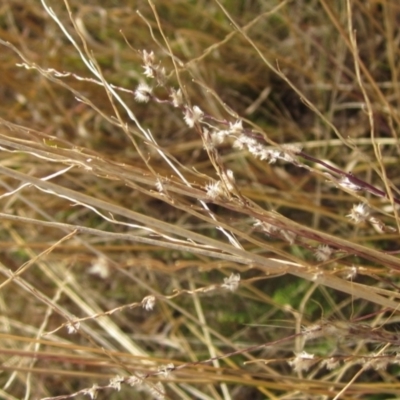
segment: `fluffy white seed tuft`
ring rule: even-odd
[[[314,359],[314,355],[304,351],[296,355],[296,357],[288,362],[291,367],[292,367],[294,371],[298,372],[302,371],[306,371],[316,362]]]
[[[369,219],[370,215],[370,210],[368,206],[364,203],[359,203],[361,204],[354,205],[351,211],[351,212],[346,216],[355,222],[357,224],[364,222]]]
[[[234,291],[238,288],[240,281],[240,274],[238,274],[232,273],[228,278],[224,278],[224,283],[220,286],[230,291]]]
[[[153,295],[149,295],[144,298],[143,299],[141,303],[143,308],[147,311],[149,311],[153,310],[156,300],[156,299]]]
[[[327,245],[320,245],[315,249],[314,254],[315,256],[318,261],[324,262],[330,259],[331,256],[334,250]]]
[[[134,97],[137,102],[146,103],[150,100],[151,97],[152,89],[147,83],[141,82],[138,86],[134,93]]]
[[[193,128],[194,127],[196,123],[200,122],[204,115],[202,111],[198,106],[194,106],[192,109],[188,108],[186,108],[184,116],[184,120],[187,125],[191,128]]]

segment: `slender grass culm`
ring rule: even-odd
[[[398,324],[400,300],[399,188],[400,67],[399,26],[400,6],[397,1],[326,0],[292,1],[100,1],[10,0],[0,8],[0,37],[2,64],[0,149],[2,245],[0,264],[1,346],[2,372],[1,399],[254,399],[399,399],[400,362]]]

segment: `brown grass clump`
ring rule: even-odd
[[[217,1],[190,2],[174,0],[129,2],[96,1],[12,0],[0,7],[1,81],[0,157],[1,187],[1,346],[2,372],[0,397],[6,399],[66,399],[75,397],[133,399],[386,399],[400,397],[400,387],[396,378],[400,364],[398,327],[399,307],[399,145],[400,109],[399,70],[400,7],[396,1]]]

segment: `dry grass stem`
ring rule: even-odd
[[[150,399],[386,399],[400,397],[397,375],[400,363],[398,326],[400,301],[399,216],[400,194],[398,133],[400,125],[399,53],[399,5],[393,0],[382,2],[274,1],[203,1],[83,2],[46,0],[20,2],[12,0],[0,8],[1,81],[0,160],[1,241],[0,282],[2,383],[0,397],[7,399],[137,398]]]

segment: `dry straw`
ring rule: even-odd
[[[85,395],[92,399],[120,392],[120,398],[190,399],[281,398],[301,399],[358,398],[375,395],[398,396],[400,392],[395,376],[399,363],[397,326],[399,301],[398,214],[398,138],[400,94],[398,88],[399,32],[394,20],[400,11],[394,0],[376,4],[354,1],[244,2],[240,7],[230,2],[146,2],[138,9],[99,2],[96,6],[43,0],[27,4],[23,12],[13,0],[2,12],[6,27],[0,33],[5,69],[13,79],[3,82],[15,100],[8,104],[3,92],[0,143],[2,244],[1,275],[3,398],[67,399]]]

